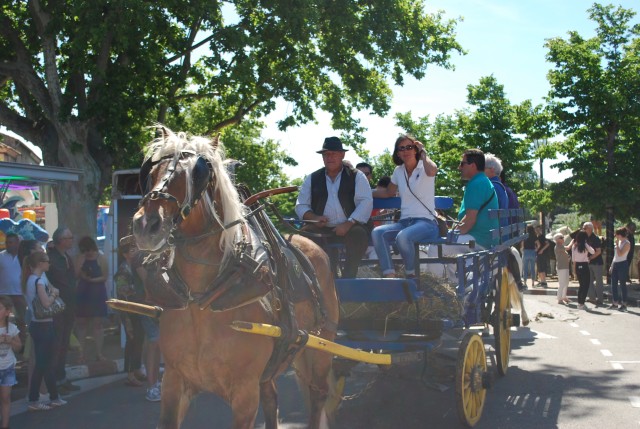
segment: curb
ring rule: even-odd
[[[536,295],[557,296],[557,288],[550,288],[532,288],[527,289],[524,293],[526,295]],[[627,300],[627,305],[630,307],[640,307],[640,299],[633,297],[629,296]],[[567,296],[577,297],[577,288],[570,287],[567,291]],[[609,291],[604,291],[603,296],[604,300],[611,300],[611,295]]]
[[[68,381],[74,381],[82,379],[115,374],[124,372],[124,359],[117,359],[113,360],[98,361],[87,364],[80,365],[68,366],[65,368]]]

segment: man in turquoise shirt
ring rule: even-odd
[[[496,243],[492,240],[490,230],[499,228],[498,219],[489,219],[488,209],[498,209],[498,202],[493,185],[484,173],[485,163],[484,153],[478,149],[469,149],[464,152],[458,168],[461,173],[462,179],[468,181],[465,190],[462,203],[458,215],[459,224],[458,229],[460,233],[456,241],[461,244],[442,245],[443,255],[452,256],[470,252],[468,242],[475,240],[477,249],[481,250],[492,247]],[[457,282],[456,267],[454,263],[441,264],[431,263],[426,266],[426,270],[437,276],[445,275],[450,281]],[[431,245],[428,252],[429,257],[437,257],[437,246]]]
[[[498,243],[492,239],[490,231],[499,227],[499,219],[490,219],[488,209],[499,209],[499,202],[495,194],[495,190],[491,182],[484,173],[485,165],[484,153],[478,149],[469,149],[464,152],[458,168],[464,181],[468,179],[458,217],[461,222],[459,229],[461,236],[458,241],[465,242],[474,239],[476,243],[484,248],[488,248]],[[472,237],[463,237],[467,235]]]

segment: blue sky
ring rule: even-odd
[[[588,18],[587,10],[594,1],[571,0],[426,0],[428,11],[443,10],[448,18],[464,17],[457,27],[457,39],[467,52],[465,56],[453,56],[451,62],[456,66],[454,71],[431,67],[422,81],[408,78],[404,87],[393,87],[392,111],[384,118],[362,113],[358,116],[369,130],[365,135],[368,149],[372,155],[380,154],[386,148],[390,148],[401,130],[395,127],[393,117],[398,112],[411,111],[414,118],[428,115],[432,118],[441,113],[449,114],[466,106],[467,85],[478,83],[481,77],[493,74],[504,87],[507,96],[514,105],[530,98],[536,104],[542,103],[549,89],[546,75],[552,65],[545,61],[546,50],[544,44],[546,39],[557,37],[566,38],[568,31],[575,30],[585,37],[593,37],[596,24]],[[310,124],[280,133],[274,124],[292,107],[281,101],[277,111],[266,118],[267,127],[262,137],[278,140],[286,151],[300,164],[296,167],[284,169],[290,178],[301,177],[321,166],[321,157],[314,152],[319,150],[325,137],[340,134],[330,128],[328,114],[318,113],[318,124]],[[544,174],[547,181],[560,181],[569,174],[550,170],[551,161],[546,161]],[[640,12],[640,2],[636,0],[610,2]],[[355,163],[361,160],[351,150],[346,157]],[[637,15],[633,22],[640,22]]]

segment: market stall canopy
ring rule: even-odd
[[[60,181],[79,181],[80,176],[84,172],[78,169],[17,163],[9,162],[0,162],[0,182],[4,184],[10,182],[11,186],[20,186],[24,187],[35,186],[39,183],[45,183],[54,184]]]

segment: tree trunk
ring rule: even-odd
[[[77,238],[87,235],[96,238],[97,206],[104,188],[101,169],[87,149],[89,127],[84,124],[74,123],[76,124],[59,124],[55,125],[57,141],[57,151],[43,151],[44,162],[48,165],[56,165],[83,170],[79,182],[59,182],[54,188],[58,212],[58,224],[69,228]],[[42,141],[39,144],[42,148],[52,143]],[[48,231],[51,235],[54,231]]]
[[[610,267],[613,259],[615,233],[614,226],[615,218],[613,205],[610,201],[606,201],[606,218],[605,222],[606,234],[606,245],[607,257],[605,263],[607,282],[610,285],[610,276],[608,267]],[[607,147],[607,177],[613,177],[616,172],[614,154],[615,144],[619,128],[616,124],[612,124],[607,132],[607,139],[606,143]]]
[[[610,275],[608,267],[611,266],[614,254],[614,245],[615,237],[614,233],[615,231],[614,226],[615,220],[614,209],[611,205],[606,208],[606,218],[605,222],[606,234],[606,253],[607,255],[604,267],[606,271],[607,283],[610,284]]]

